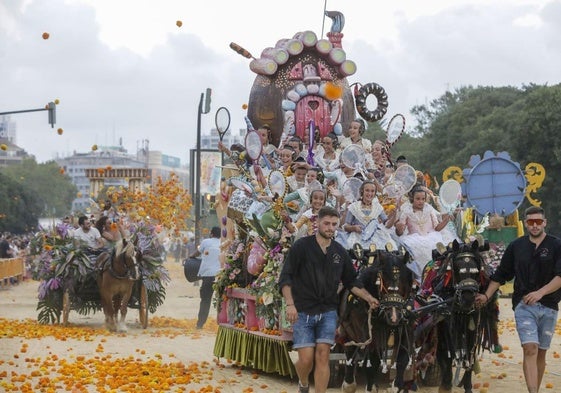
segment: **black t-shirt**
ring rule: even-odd
[[[514,279],[514,290],[512,298],[513,308],[521,301],[524,295],[537,290],[547,284],[556,276],[561,276],[561,239],[547,235],[538,247],[529,240],[529,236],[520,237],[509,244],[502,258],[499,266],[495,272],[491,277],[492,280],[503,284],[507,281]],[[561,289],[544,296],[540,301],[541,304],[552,309],[558,310],[558,304],[561,299]]]
[[[348,289],[354,287],[363,288],[362,284],[356,279],[357,275],[350,258],[344,247],[335,241],[332,241],[325,255],[314,235],[298,239],[290,249],[283,266],[279,280],[280,291],[286,285],[291,286],[292,293],[295,306],[298,311],[314,315],[337,309],[338,303],[337,291],[340,281]]]

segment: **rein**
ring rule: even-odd
[[[108,271],[110,272],[111,276],[115,278],[120,280],[124,279],[128,279],[134,281],[138,279],[137,277],[131,277],[131,268],[123,260],[122,264],[125,266],[125,271],[124,275],[120,275],[115,271],[114,267],[114,263],[116,259],[121,258],[126,258],[124,250],[119,256],[116,256],[116,252],[114,248],[111,257]],[[134,257],[132,257],[133,261],[133,269],[136,265],[136,261]]]

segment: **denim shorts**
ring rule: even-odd
[[[557,319],[557,310],[546,307],[539,303],[532,305],[527,305],[521,301],[515,308],[514,313],[516,324],[516,328],[522,345],[528,343],[537,343],[539,348],[545,350],[549,349],[555,330]]]
[[[314,347],[318,343],[325,343],[330,345],[334,344],[335,333],[337,322],[337,312],[333,310],[321,314],[311,315],[303,312],[299,312],[297,321],[293,325],[293,348],[295,349],[307,347]]]

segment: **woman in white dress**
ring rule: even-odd
[[[436,244],[439,242],[443,243],[443,238],[440,231],[445,227],[450,218],[447,214],[442,215],[442,220],[440,221],[436,210],[426,202],[427,198],[427,194],[425,190],[422,186],[415,186],[410,193],[410,203],[405,203],[400,207],[399,220],[395,224],[396,235],[400,236],[399,240],[409,251],[412,254],[413,262],[410,267],[419,282],[425,265],[432,259],[432,250],[436,248]]]
[[[322,142],[317,148],[315,154],[314,159],[316,164],[325,171],[332,172],[339,168],[339,158],[340,152],[338,149],[339,144],[337,136],[333,133],[330,133],[323,137]]]
[[[397,249],[397,243],[392,237],[390,229],[395,221],[395,211],[391,213],[390,218],[385,214],[382,206],[379,202],[376,196],[376,185],[371,181],[364,181],[359,190],[360,194],[360,199],[350,204],[347,211],[345,222],[342,229],[347,233],[347,248],[352,248],[355,243],[360,243],[363,248],[369,248],[370,244],[375,244],[377,249],[385,249],[386,245],[390,244],[393,249]]]

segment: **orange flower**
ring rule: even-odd
[[[329,100],[334,100],[338,99],[342,97],[343,91],[342,87],[331,82],[327,82],[325,85],[325,97]]]
[[[242,109],[245,110],[249,107],[248,106],[245,102],[242,106]]]
[[[176,23],[177,27],[182,27],[182,21],[181,20],[177,20]]]
[[[58,135],[62,135],[63,133],[63,129],[62,128],[58,128],[57,131]]]
[[[49,39],[50,35],[49,33],[45,32],[42,34],[42,38],[45,40]]]

